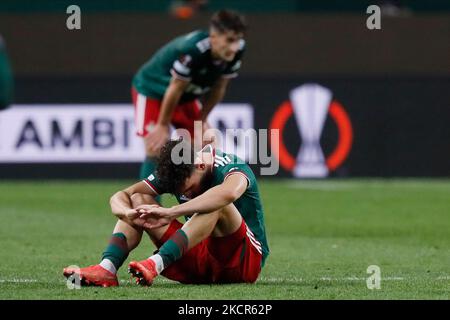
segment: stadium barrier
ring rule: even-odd
[[[309,177],[408,176],[449,176],[450,107],[449,78],[340,78],[326,79],[241,77],[232,83],[224,105],[215,110],[212,116],[213,125],[223,131],[227,129],[276,129],[280,131],[279,150],[274,156],[279,161],[280,169],[277,176],[305,178]],[[129,96],[129,78],[111,79],[107,82],[94,78],[62,81],[58,79],[32,79],[19,81],[20,99],[16,106],[0,114],[0,178],[26,178],[41,177],[72,178],[134,178],[137,174],[140,161],[143,157],[142,143],[133,133],[133,113]],[[243,147],[237,136],[231,139],[238,145],[231,145],[232,151]],[[253,165],[257,170],[262,165]],[[44,97],[40,92],[48,92]]]

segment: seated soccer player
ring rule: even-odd
[[[205,146],[200,152],[194,152],[190,143],[182,141],[168,141],[161,150],[156,171],[146,179],[114,194],[110,201],[112,212],[119,218],[100,264],[81,269],[65,268],[64,275],[68,277],[74,274],[80,277],[82,285],[114,286],[118,284],[116,273],[129,254],[139,243],[145,230],[158,249],[155,253],[146,260],[130,262],[128,270],[140,285],[151,285],[155,277],[160,274],[169,279],[183,283],[252,283],[256,281],[269,252],[265,231],[263,211],[255,176],[247,164],[236,156],[215,149],[210,145]],[[180,204],[168,208],[160,207],[153,198],[164,193],[174,194]],[[181,223],[176,219],[185,216],[186,223]]]

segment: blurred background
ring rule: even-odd
[[[76,0],[1,0],[0,5],[0,34],[4,41],[14,80],[12,105],[0,113],[0,178],[136,178],[144,156],[141,141],[134,136],[131,97],[131,78],[137,70],[157,49],[176,36],[207,27],[212,12],[224,8],[236,9],[246,16],[250,27],[246,38],[247,48],[239,77],[233,80],[223,103],[211,117],[212,124],[222,130],[229,128],[281,129],[278,177],[310,178],[337,177],[437,177],[450,175],[450,1],[400,1],[252,0],[240,1],[232,0],[171,1],[167,0]],[[66,25],[68,6],[74,4],[81,8],[81,29],[69,30]],[[381,8],[381,29],[368,30],[366,23],[371,14],[365,11],[373,3]],[[303,92],[303,105],[291,100],[294,88]],[[321,116],[318,108],[323,110],[323,122],[314,119]]]

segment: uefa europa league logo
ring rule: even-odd
[[[332,97],[332,94],[330,90],[317,84],[305,84],[290,91],[290,99],[302,140],[299,152],[296,159],[296,165],[292,173],[297,177],[324,177],[328,175],[328,169],[322,149],[320,145],[320,139]]]
[[[290,99],[282,103],[275,111],[270,123],[270,130],[279,130],[279,139],[272,142],[272,151],[284,169],[297,177],[325,177],[331,172],[337,169],[346,159],[351,149],[353,138],[353,131],[350,118],[340,102],[332,99],[332,91],[318,84],[309,83],[298,87],[290,91]],[[336,126],[338,138],[334,149],[325,156],[320,144],[321,135],[325,124],[325,120],[329,116]],[[295,146],[288,148],[286,142],[292,145],[292,135],[284,135],[283,132],[290,117],[295,118],[302,141],[296,156],[290,152]]]

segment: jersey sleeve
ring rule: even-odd
[[[160,183],[158,177],[157,179],[156,173],[152,173],[145,179],[143,181],[152,191],[159,195],[166,193],[164,189],[162,187]]]
[[[243,176],[247,179],[248,184],[247,185],[247,189],[249,189],[252,185],[252,181],[250,176],[246,169],[246,168],[241,167],[237,166],[231,166],[228,168],[226,168],[226,171],[224,175],[223,181],[224,181],[230,176],[234,174],[239,174]]]
[[[202,41],[195,43],[187,40],[178,46],[178,50],[179,54],[177,58],[173,63],[171,70],[171,75],[182,80],[189,81],[192,79],[192,74],[196,67],[201,61],[202,49],[207,46],[207,42],[203,40],[203,47],[202,45]]]
[[[217,185],[223,183],[226,179],[232,175],[236,174],[240,174],[246,178],[248,182],[247,189],[251,188],[253,184],[253,174],[248,166],[245,162],[232,162],[230,158],[226,155],[223,157],[215,155],[215,160],[214,166],[215,178],[215,184]]]
[[[193,59],[191,55],[187,54],[181,54],[177,60],[175,60],[172,66],[171,73],[173,77],[177,78],[182,80],[189,81],[192,79],[192,75]]]
[[[240,48],[232,62],[227,66],[222,74],[223,79],[224,78],[234,78],[238,76],[238,73],[241,67],[243,54],[244,54],[245,46],[245,42],[244,40],[240,40]]]

